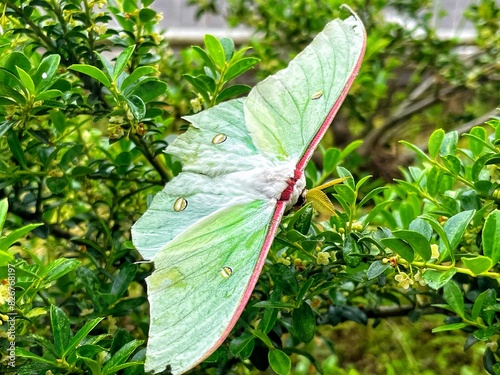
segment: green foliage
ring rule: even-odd
[[[152,270],[151,264],[137,263],[139,257],[129,240],[130,227],[144,211],[151,196],[180,171],[179,163],[163,153],[185,115],[248,92],[249,86],[232,83],[261,59],[260,74],[277,70],[338,12],[338,2],[284,1],[261,2],[230,0],[230,22],[244,19],[265,37],[253,40],[254,55],[247,57],[248,47],[236,49],[231,39],[206,36],[204,49],[196,46],[173,56],[154,29],[160,17],[150,6],[151,1],[37,1],[0,0],[0,74],[0,280],[0,319],[7,324],[9,313],[15,313],[16,371],[20,374],[84,374],[142,374],[149,321],[144,279]],[[358,154],[383,154],[372,142],[394,126],[406,137],[415,122],[447,129],[473,119],[498,104],[498,80],[491,80],[497,52],[499,10],[492,0],[482,0],[467,11],[479,34],[470,44],[481,48],[469,59],[461,60],[454,51],[460,41],[438,39],[423,2],[358,2],[369,36],[366,60],[338,123],[343,125],[348,114],[350,133],[341,147],[337,128],[335,148],[330,136],[306,170],[308,187],[318,186],[337,176],[349,179],[325,191],[338,208],[336,217],[319,216],[308,204],[287,214],[252,298],[226,343],[199,367],[199,373],[256,373],[270,368],[277,373],[363,373],[363,368],[352,369],[336,349],[347,341],[334,333],[354,322],[379,331],[389,328],[376,325],[390,314],[428,321],[437,313],[443,323],[433,329],[435,340],[443,339],[429,365],[375,355],[386,373],[401,373],[409,362],[414,372],[432,374],[455,365],[448,360],[447,344],[468,349],[460,358],[482,354],[485,369],[492,374],[499,373],[499,308],[500,212],[500,123],[497,118],[466,131],[436,130],[428,137],[401,143],[418,158],[395,182],[384,183],[365,174]],[[415,19],[427,38],[418,38],[412,31],[382,20],[384,5],[391,5]],[[0,346],[6,354],[10,347],[8,324],[0,325]],[[442,94],[452,95],[449,103],[460,101],[462,112],[453,112]],[[395,86],[395,78],[409,68],[409,81]],[[8,299],[8,286],[15,282],[15,299]],[[7,362],[0,365],[0,373],[12,371]],[[116,20],[117,29],[107,26],[110,19]]]

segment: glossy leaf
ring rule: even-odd
[[[449,306],[450,306],[457,315],[463,318],[464,316],[464,311],[465,307],[463,298],[461,290],[455,282],[451,280],[445,284],[443,290],[444,297]]]
[[[219,40],[212,35],[208,34],[204,38],[204,43],[207,50],[209,56],[213,61],[219,68],[223,68],[225,65],[226,58],[224,50]]]
[[[52,329],[54,345],[57,352],[61,359],[72,337],[69,319],[62,309],[56,306],[52,305],[50,307],[50,318]]]
[[[292,327],[293,329],[292,334],[301,341],[307,343],[311,341],[314,337],[316,328],[316,321],[313,310],[308,303],[302,302],[299,307],[293,310],[292,315]]]
[[[444,130],[442,129],[436,129],[430,136],[428,142],[428,146],[429,154],[433,159],[437,156],[444,138],[445,134]]]
[[[485,221],[484,226],[482,233],[482,242],[483,252],[485,256],[489,257],[494,265],[500,260],[500,210],[493,210],[487,217]]]
[[[488,271],[493,265],[492,261],[490,258],[483,256],[478,256],[469,258],[464,257],[463,256],[462,261],[466,267],[472,271],[474,275],[478,275],[482,273],[483,272]]]
[[[108,77],[99,69],[91,65],[83,64],[74,64],[70,66],[67,68],[87,75],[93,78],[98,81],[102,84],[107,87],[111,87],[111,83]]]
[[[429,287],[436,290],[441,288],[448,283],[455,274],[458,271],[454,268],[446,271],[440,271],[429,269],[423,273],[423,277]]]
[[[269,363],[274,372],[279,375],[288,375],[291,369],[291,361],[289,357],[282,351],[278,349],[271,349],[268,354]]]
[[[415,256],[413,248],[405,241],[401,239],[392,237],[390,238],[385,238],[381,239],[382,243],[404,259],[410,263],[413,262]]]
[[[412,247],[413,251],[420,255],[424,261],[430,260],[431,256],[431,251],[430,244],[426,237],[419,233],[415,231],[409,230],[399,230],[392,232],[395,237],[405,241]]]

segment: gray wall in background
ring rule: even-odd
[[[238,43],[245,42],[252,35],[252,31],[245,27],[229,28],[223,17],[214,15],[205,15],[197,20],[195,16],[197,9],[193,6],[189,6],[187,0],[156,0],[151,6],[158,11],[163,11],[164,17],[160,25],[166,32],[166,37],[172,45],[200,43],[207,32],[219,36],[230,36]],[[464,10],[475,0],[433,0],[434,16],[433,22],[442,38],[458,37],[469,40],[474,34],[474,30],[471,24],[462,17]],[[393,11],[387,11],[388,20],[405,24],[411,27],[413,21],[403,18]],[[448,14],[440,19],[437,15],[443,10]],[[223,5],[224,0],[218,0]],[[500,4],[500,0],[496,1]]]

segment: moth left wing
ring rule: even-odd
[[[261,269],[271,242],[266,237],[276,205],[268,201],[258,200],[225,208],[211,214],[176,237],[155,256],[155,271],[147,280],[151,317],[147,353],[145,367],[146,371],[161,372],[169,365],[173,375],[182,373],[199,363],[209,355],[219,346],[231,330],[249,298]]]

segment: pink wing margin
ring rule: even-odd
[[[208,351],[207,356],[200,361],[200,362],[210,355],[213,351],[221,345],[232,330],[243,311],[254,289],[262,270],[270,248],[277,233],[281,219],[285,212],[286,200],[278,200],[275,210],[255,267],[241,300],[238,308],[226,329],[214,346]],[[302,176],[304,170],[308,162],[331,124],[355,79],[359,71],[366,47],[366,32],[363,27],[364,36],[362,49],[355,66],[339,97],[332,107],[313,139],[297,164],[296,169],[296,176]],[[347,6],[342,6],[348,9],[355,18],[359,20],[358,16]],[[362,28],[362,23],[359,22]]]

